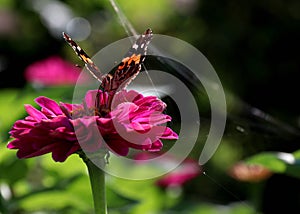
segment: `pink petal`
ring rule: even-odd
[[[29,115],[37,121],[41,121],[43,119],[48,119],[44,114],[36,109],[31,105],[27,104],[24,105],[26,110]]]
[[[111,138],[107,141],[107,145],[111,150],[117,154],[122,156],[126,156],[128,154],[129,150],[129,148],[125,141],[119,137],[115,136],[113,137],[109,137]]]
[[[153,142],[151,146],[152,147],[148,149],[148,151],[153,152],[157,152],[161,150],[163,146],[163,144],[160,140],[156,140],[158,141]]]
[[[35,101],[38,105],[42,107],[46,112],[51,114],[51,116],[53,116],[62,115],[63,113],[60,108],[58,104],[53,100],[43,96],[41,96],[37,98],[36,97]]]
[[[88,108],[91,108],[95,106],[95,101],[97,93],[97,90],[89,90],[86,94],[84,99],[85,103]]]
[[[29,147],[23,147],[19,148],[18,152],[17,153],[18,158],[28,158],[38,156],[51,152],[56,145],[54,144],[47,144],[47,145],[43,147],[38,149],[39,150],[34,150],[33,148]]]
[[[80,146],[77,144],[73,145],[73,143],[69,143],[69,145],[63,147],[59,146],[55,149],[52,152],[52,158],[57,162],[64,162],[68,157],[69,156],[74,153],[80,149]],[[58,142],[59,145],[62,142]]]
[[[167,139],[171,140],[174,139],[178,139],[178,137],[177,133],[176,133],[171,129],[168,127],[167,126],[163,134],[161,134],[163,135],[159,137],[162,139]]]

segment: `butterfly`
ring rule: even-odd
[[[125,89],[128,84],[138,75],[141,70],[141,66],[144,60],[147,53],[147,49],[151,40],[153,36],[153,33],[151,29],[147,29],[135,42],[130,48],[116,68],[111,70],[107,75],[103,75],[100,70],[82,48],[73,41],[70,36],[63,32],[63,36],[66,41],[73,49],[80,59],[84,62],[87,69],[92,75],[95,78],[101,83],[99,89],[109,94],[109,99],[105,110],[109,111],[110,105],[113,97],[116,92],[120,90]],[[96,103],[96,109],[100,108],[99,104]],[[103,106],[101,109],[103,110]]]

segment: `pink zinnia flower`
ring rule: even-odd
[[[138,149],[148,151],[159,151],[163,145],[160,139],[178,139],[177,134],[163,124],[171,120],[170,116],[161,113],[167,107],[163,102],[153,96],[145,97],[137,92],[124,90],[115,95],[110,109],[106,109],[111,97],[107,93],[99,91],[98,98],[99,108],[95,110],[95,101],[97,90],[88,91],[82,104],[70,104],[62,103],[58,104],[54,101],[45,97],[38,97],[35,101],[41,107],[41,111],[36,109],[30,105],[24,105],[29,116],[22,120],[17,121],[10,132],[10,135],[15,139],[8,144],[8,149],[18,149],[17,156],[20,158],[27,158],[41,155],[52,152],[53,160],[63,162],[70,155],[82,149],[89,152],[95,152],[100,149],[108,149],[120,155],[124,156],[128,154],[129,148]]]
[[[201,167],[199,166],[198,162],[191,159],[186,159],[188,160],[183,161],[176,169],[160,178],[157,182],[158,185],[164,187],[171,187],[182,186],[187,182],[193,179],[199,175],[201,171]],[[173,160],[168,160],[171,161]]]
[[[25,70],[25,77],[27,81],[33,84],[41,85],[46,86],[76,84],[78,78],[80,74],[80,69],[68,62],[64,60],[58,56],[52,56],[40,61],[35,62],[27,67]]]

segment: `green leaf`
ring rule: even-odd
[[[140,201],[136,200],[135,200],[131,198],[123,196],[125,195],[120,194],[116,191],[108,186],[107,188],[106,186],[106,195],[108,206],[111,209],[120,208],[118,209],[126,207],[127,209],[134,205],[135,205]]]
[[[246,163],[253,164],[257,164],[265,166],[265,167],[274,172],[281,173],[285,172],[286,168],[287,167],[285,162],[283,160],[279,159],[277,153],[265,152],[257,155],[255,155],[251,157],[246,160]]]
[[[81,212],[89,207],[82,198],[84,196],[81,194],[74,194],[72,190],[73,186],[79,185],[78,181],[82,178],[82,174],[79,174],[60,180],[52,186],[48,187],[42,187],[38,189],[31,190],[31,191],[19,196],[15,197],[10,203],[10,207],[14,208],[19,207],[29,211],[50,210],[59,210],[68,208],[70,210],[74,209],[75,210],[81,210]]]
[[[246,163],[253,164],[258,164],[263,166],[276,173],[282,173],[295,177],[300,178],[300,155],[299,151],[298,151],[293,154],[294,153],[274,152],[265,152],[255,155],[251,157],[246,160]]]
[[[8,150],[3,143],[0,147],[0,181],[2,180],[6,182],[8,184],[12,185],[18,181],[24,179],[26,176],[28,172],[29,168],[26,161],[18,159],[15,155],[15,153],[16,152]]]
[[[144,213],[146,210],[153,213],[158,213],[158,211],[162,209],[165,205],[164,194],[154,185],[153,180],[132,181],[113,177],[109,177],[107,184],[108,187],[116,193],[120,195],[130,202],[130,213],[134,214],[137,213]],[[123,207],[123,209],[127,209],[129,207]],[[138,201],[140,203],[135,203]]]

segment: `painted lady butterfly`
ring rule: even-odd
[[[141,69],[141,64],[144,60],[147,50],[147,48],[151,40],[153,35],[151,29],[148,29],[140,36],[125,55],[122,61],[118,66],[116,70],[112,70],[111,72],[106,75],[102,74],[99,69],[81,47],[74,42],[66,33],[62,33],[65,39],[73,49],[82,61],[84,61],[86,66],[88,70],[101,84],[101,89],[108,92],[117,90],[124,82],[128,82],[121,88],[124,88],[134,79]]]
[[[145,58],[148,46],[153,36],[152,29],[147,29],[135,42],[125,55],[122,60],[117,67],[104,76],[99,69],[91,59],[80,46],[75,43],[66,33],[63,33],[64,38],[69,44],[82,61],[84,61],[86,67],[89,72],[101,83],[99,89],[105,92],[109,92],[110,101],[109,99],[107,109],[108,111],[113,97],[116,92],[125,88],[139,73],[141,69],[141,65]],[[99,109],[99,105],[96,103],[96,109]]]

